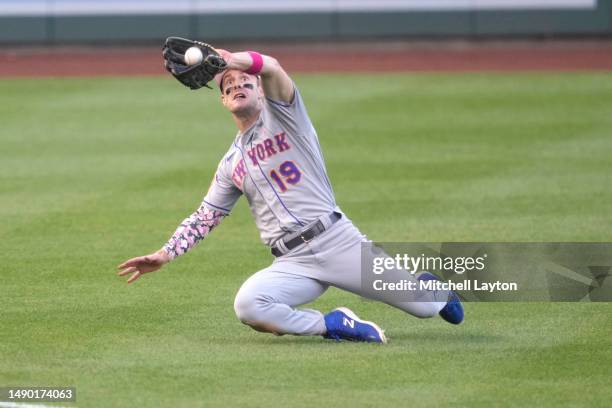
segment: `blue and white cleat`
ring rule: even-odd
[[[327,331],[323,338],[334,339],[338,341],[344,340],[360,342],[388,343],[383,330],[373,322],[361,320],[354,312],[343,306],[332,311],[324,316]]]
[[[454,291],[450,291],[446,306],[441,310],[440,310],[439,314],[443,319],[452,324],[460,324],[464,319],[464,313],[462,305],[459,297]],[[418,277],[419,280],[440,280],[438,277],[428,272],[422,272]]]

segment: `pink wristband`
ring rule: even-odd
[[[251,51],[247,51],[250,56],[252,60],[252,64],[251,65],[245,72],[252,75],[258,75],[261,70],[263,66],[263,59],[262,55],[257,52]]]

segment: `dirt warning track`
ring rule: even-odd
[[[475,43],[465,42],[410,42],[394,41],[370,43],[284,44],[219,44],[219,46],[232,50],[254,49],[276,57],[288,72],[414,72],[543,71],[612,71],[612,40],[596,41],[564,41]],[[84,46],[0,48],[0,77],[65,76],[124,76],[161,75],[165,73],[162,60],[160,47],[114,47],[102,46],[82,47]]]

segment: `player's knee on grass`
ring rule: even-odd
[[[240,321],[246,324],[254,319],[257,315],[257,313],[254,296],[250,296],[248,293],[244,293],[241,289],[236,296],[234,303],[234,310],[237,317]]]
[[[274,301],[265,295],[249,293],[248,291],[240,290],[237,295],[234,302],[234,308],[236,315],[240,321],[258,331],[278,334],[278,330],[269,322],[266,322],[265,317],[265,310]]]

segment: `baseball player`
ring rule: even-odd
[[[144,274],[158,270],[165,264],[186,253],[207,236],[229,214],[239,198],[245,195],[263,241],[271,249],[274,259],[270,266],[257,272],[245,281],[235,297],[234,308],[238,319],[255,330],[282,335],[315,335],[330,339],[386,343],[384,331],[375,323],[363,320],[344,306],[325,315],[317,310],[298,307],[316,300],[331,286],[387,303],[417,317],[426,318],[438,314],[451,323],[458,324],[463,320],[463,308],[455,292],[418,291],[407,301],[363,292],[361,285],[361,244],[367,240],[337,204],[328,176],[317,135],[297,87],[276,59],[253,51],[231,53],[224,50],[215,50],[223,60],[216,78],[221,94],[221,102],[231,113],[238,130],[227,151],[221,159],[209,189],[198,209],[182,222],[170,239],[157,252],[131,259],[119,265],[119,276],[131,275],[126,282],[131,283]],[[428,279],[437,279],[427,272],[418,277],[403,270],[393,270],[381,276],[388,281]],[[174,76],[181,75],[180,57],[171,58],[165,53],[167,64]]]

